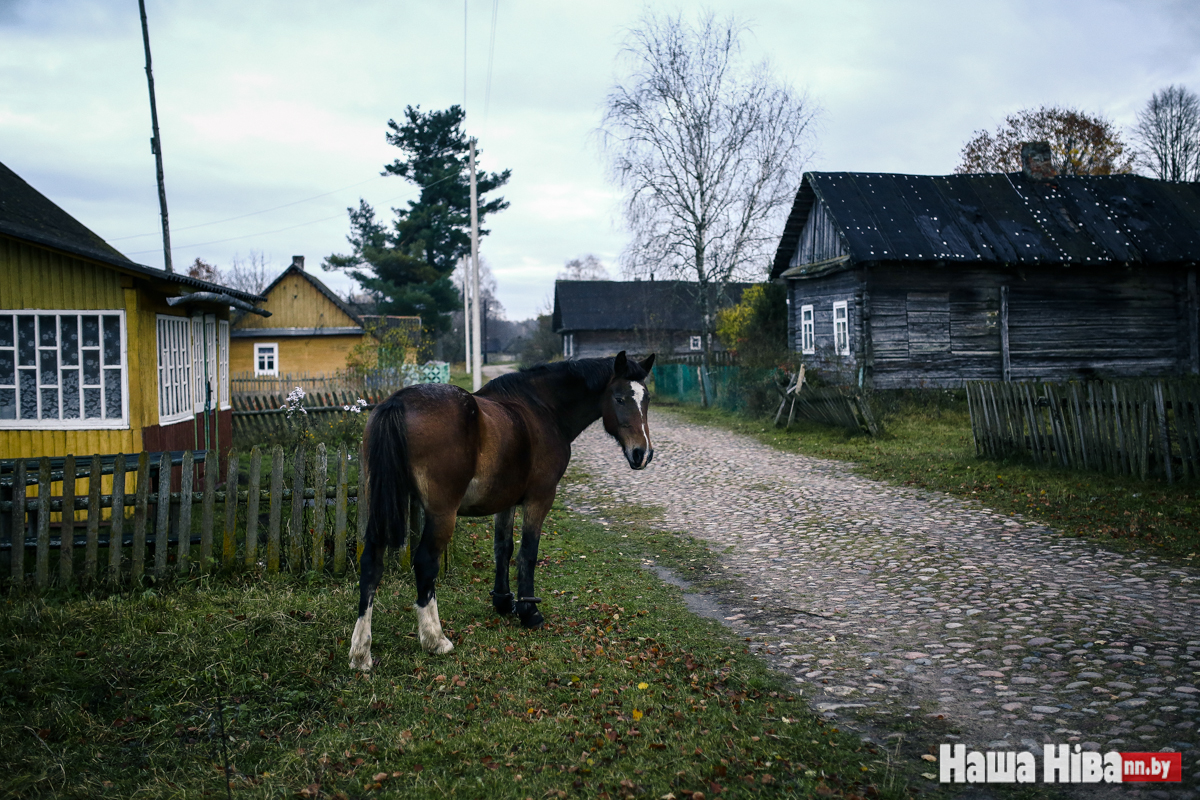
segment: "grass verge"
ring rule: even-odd
[[[995,460],[976,456],[965,400],[958,393],[936,392],[900,395],[892,401],[882,420],[886,433],[876,438],[802,420],[794,423],[790,431],[774,427],[772,417],[758,418],[659,399],[654,404],[691,421],[747,434],[774,448],[854,463],[860,473],[875,479],[951,493],[995,510],[1040,521],[1070,535],[1086,538],[1119,550],[1142,549],[1190,564],[1200,555],[1200,488],[1193,484],[1170,484],[1099,473],[1041,466],[1022,458]]]
[[[491,533],[482,521],[459,521],[452,568],[439,584],[439,606],[457,649],[445,658],[424,655],[416,642],[411,580],[391,564],[374,614],[374,654],[380,661],[371,675],[351,673],[345,664],[357,593],[353,580],[277,578],[246,574],[185,581],[114,595],[8,596],[1,622],[0,744],[8,765],[3,783],[13,797],[225,797],[227,766],[231,793],[248,797],[663,797],[906,796],[907,784],[882,753],[811,715],[805,704],[720,624],[689,614],[678,591],[639,567],[645,545],[625,533],[556,509],[546,523],[538,585],[551,625],[532,633],[490,611]],[[670,547],[665,537],[655,537],[656,550]]]

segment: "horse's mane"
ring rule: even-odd
[[[488,392],[533,400],[537,398],[533,384],[540,378],[568,377],[581,381],[589,393],[599,393],[607,386],[614,373],[614,357],[602,358],[574,359],[534,365],[514,373],[507,373],[491,380],[486,387]],[[627,362],[628,366],[627,377],[631,380],[644,381],[648,374],[635,359],[630,358]]]

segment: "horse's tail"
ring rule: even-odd
[[[404,403],[393,395],[375,409],[365,432],[363,465],[367,470],[367,501],[368,519],[364,541],[376,544],[385,544],[392,549],[403,548],[408,528],[410,503],[413,491],[413,483],[410,468]]]

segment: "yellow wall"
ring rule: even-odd
[[[323,375],[345,369],[347,355],[363,339],[363,335],[309,336],[278,336],[266,335],[259,339],[231,338],[230,359],[230,374],[242,376],[252,376],[255,368],[253,347],[257,343],[277,343],[279,348],[278,371],[280,376],[305,374],[312,375]]]
[[[50,429],[24,430],[0,430],[0,458],[25,458],[74,454],[81,459],[93,454],[136,453],[143,449],[142,427],[158,424],[157,371],[157,313],[184,317],[186,310],[166,305],[164,292],[152,285],[149,279],[124,273],[113,267],[64,254],[0,235],[0,309],[11,310],[35,309],[60,310],[125,309],[130,427],[122,430]],[[227,311],[217,316],[227,319]]]
[[[331,327],[357,327],[358,323],[327,298],[310,282],[300,274],[292,273],[286,276],[271,290],[261,308],[271,312],[271,318],[248,313],[236,323],[235,328],[306,328]]]

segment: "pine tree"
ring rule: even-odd
[[[459,259],[470,252],[469,141],[462,129],[465,113],[457,104],[444,111],[421,112],[420,107],[407,106],[403,124],[388,120],[387,142],[401,149],[404,156],[385,166],[383,174],[400,176],[422,187],[420,197],[395,211],[395,218],[390,228],[376,218],[376,211],[362,199],[357,209],[349,208],[351,255],[328,255],[322,268],[348,271],[378,303],[379,313],[421,316],[427,335],[437,335],[449,329],[450,323],[447,313],[461,305],[461,298],[450,278]],[[485,200],[484,195],[508,183],[511,170],[496,173],[476,172],[480,237],[489,232],[481,227],[488,215],[505,210],[510,204],[501,197]]]

